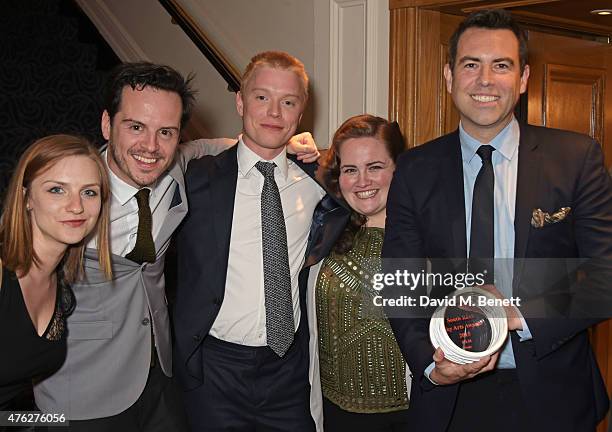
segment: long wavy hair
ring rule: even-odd
[[[31,217],[27,209],[28,192],[33,180],[49,169],[63,158],[74,156],[84,156],[93,160],[97,167],[100,178],[100,186],[101,208],[98,220],[92,233],[97,232],[97,240],[100,266],[107,278],[112,276],[109,242],[110,186],[107,169],[98,151],[84,138],[71,135],[51,135],[35,141],[20,158],[9,185],[0,222],[0,256],[4,265],[12,271],[27,275],[33,264],[40,264],[40,258],[34,249]],[[70,283],[82,276],[83,266],[83,256],[88,236],[77,244],[69,245],[66,251],[58,274],[63,274],[64,282]]]
[[[330,171],[327,180],[328,186],[334,193],[341,195],[339,183],[341,161],[340,156],[340,149],[344,142],[353,138],[374,137],[385,145],[387,151],[394,163],[399,155],[405,148],[405,141],[397,122],[391,122],[383,118],[367,114],[362,114],[347,119],[338,129],[333,136],[331,145],[322,164]],[[349,222],[334,246],[333,251],[342,255],[351,249],[356,234],[367,221],[367,217],[352,209]]]

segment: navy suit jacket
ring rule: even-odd
[[[604,169],[601,147],[585,135],[521,124],[514,228],[515,236],[513,295],[533,299],[522,311],[533,336],[533,340],[520,342],[515,332],[510,332],[522,394],[528,407],[525,417],[535,430],[582,431],[592,430],[606,412],[608,401],[603,382],[589,343],[587,329],[604,317],[610,317],[609,293],[612,288],[612,182]],[[399,158],[388,198],[386,232],[382,254],[384,258],[443,258],[454,264],[466,258],[466,236],[462,162],[459,133],[455,132],[410,150]],[[429,319],[389,319],[400,346],[414,376],[411,392],[411,408],[415,430],[444,431],[450,421],[459,385],[435,386],[424,376],[424,370],[432,361],[433,349],[428,336]],[[537,208],[552,213],[565,206],[572,207],[569,215],[560,222],[536,228],[531,225],[532,211]],[[575,272],[570,271],[567,262],[574,258],[595,258],[598,267],[580,283]],[[575,307],[587,305],[600,308],[596,316],[575,316]],[[582,302],[599,294],[603,302]],[[530,304],[540,309],[529,310]]]
[[[208,333],[219,312],[224,297],[238,169],[236,145],[216,156],[209,156],[190,161],[185,177],[186,190],[190,211],[177,232],[178,283],[175,308],[173,316],[175,333],[175,372],[184,389],[196,388],[203,383],[202,356],[201,343]],[[328,233],[342,230],[348,218],[348,213],[336,198],[327,194],[316,209],[311,230],[306,262],[299,276],[301,317],[300,326],[307,327],[306,294],[307,267],[316,262],[318,255],[325,253],[332,247],[327,244],[337,237]],[[324,186],[322,182],[324,171],[316,164],[305,164],[289,156],[308,174]],[[308,345],[308,337],[302,341]]]

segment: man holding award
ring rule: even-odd
[[[505,10],[492,10],[473,13],[458,28],[449,42],[449,61],[444,71],[447,87],[460,114],[460,129],[409,151],[399,158],[389,194],[383,258],[390,259],[424,259],[468,262],[469,271],[487,275],[488,290],[498,296],[523,298],[520,307],[506,306],[508,337],[499,350],[478,360],[461,364],[450,361],[441,349],[434,350],[429,337],[429,317],[390,317],[390,322],[414,377],[410,397],[415,430],[442,431],[492,430],[499,431],[593,431],[608,409],[608,397],[588,339],[588,328],[610,315],[612,243],[612,181],[604,169],[601,147],[589,137],[570,132],[531,126],[518,122],[513,113],[521,93],[526,91],[529,74],[526,36]],[[580,267],[567,264],[580,261]]]

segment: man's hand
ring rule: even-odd
[[[287,147],[288,153],[297,155],[297,159],[307,163],[311,163],[316,161],[319,159],[320,155],[315,142],[310,132],[305,132],[294,136],[289,141]]]
[[[499,353],[484,357],[478,361],[473,363],[461,365],[457,364],[445,359],[442,349],[438,347],[433,355],[433,359],[435,363],[435,367],[430,374],[430,379],[435,383],[439,385],[445,385],[454,384],[461,381],[472,378],[479,374],[493,370],[498,359]]]
[[[522,321],[521,323],[520,314],[514,305],[504,306],[504,308],[506,313],[508,325],[508,330],[523,330]],[[495,287],[494,285],[483,285],[479,287],[489,292],[498,298],[503,299],[505,298]]]

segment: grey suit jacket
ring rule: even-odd
[[[35,387],[36,403],[43,412],[65,413],[69,420],[81,420],[111,416],[122,412],[133,404],[142,393],[148,377],[151,358],[151,324],[153,328],[158,357],[163,371],[167,376],[172,376],[172,346],[163,272],[165,257],[172,235],[187,213],[188,209],[183,175],[186,164],[192,158],[220,152],[235,140],[200,140],[182,146],[180,153],[168,173],[175,181],[176,189],[173,201],[155,242],[156,250],[156,262],[140,265],[124,257],[112,255],[113,281],[106,281],[99,267],[96,250],[88,249],[85,255],[85,281],[73,285],[77,305],[75,311],[68,319],[68,349],[65,363],[56,373]]]

